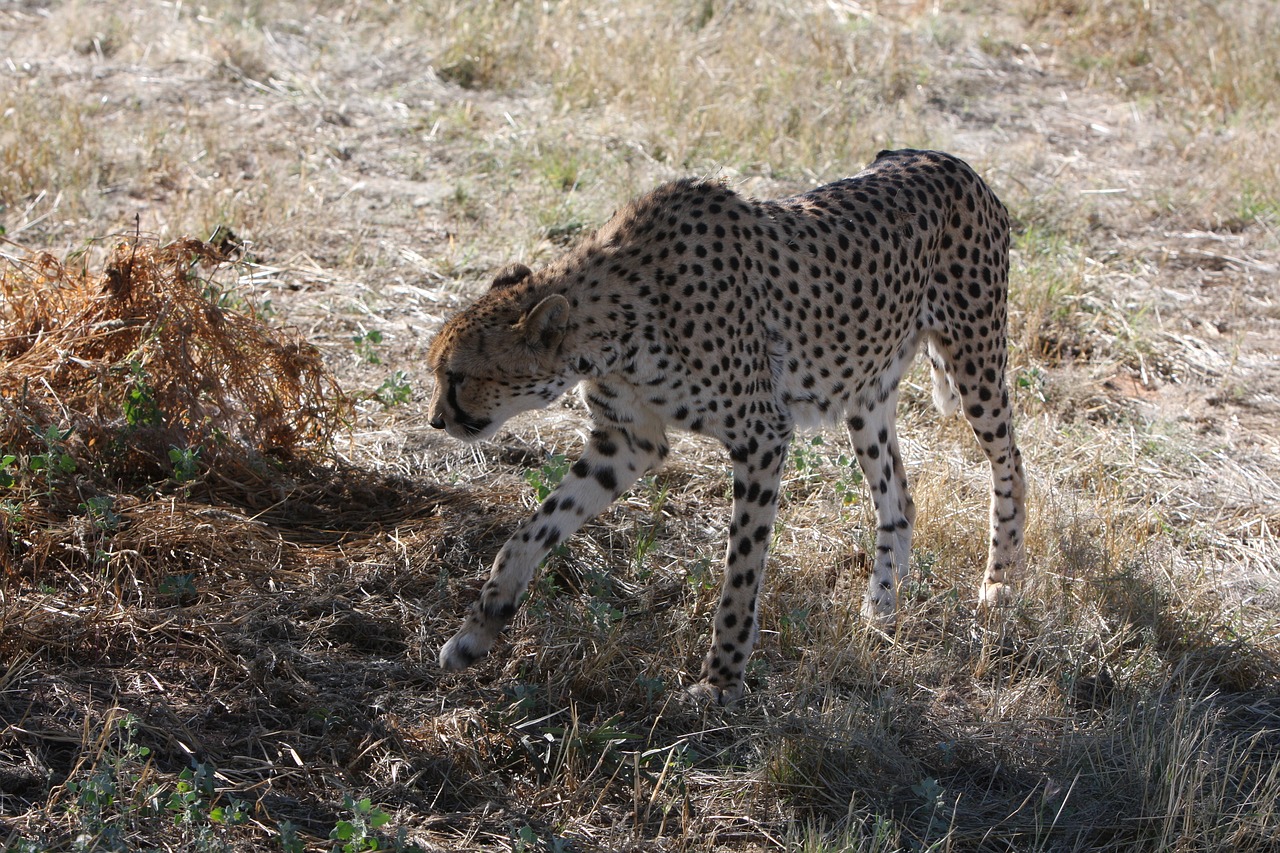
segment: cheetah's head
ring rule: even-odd
[[[529,268],[514,264],[500,272],[489,292],[444,325],[428,351],[428,363],[436,382],[429,408],[430,424],[463,441],[478,441],[491,437],[508,418],[521,412],[546,407],[575,382],[561,352],[571,311],[568,300],[561,294],[541,295],[533,285]]]

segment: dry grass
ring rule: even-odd
[[[1267,44],[1280,27],[1280,18],[1273,4],[1247,2],[1230,4],[1202,2],[1188,6],[1130,0],[1119,2],[1039,0],[1023,9],[1027,22],[1052,30],[1071,51],[1073,61],[1090,76],[1090,81],[1152,96],[1176,91],[1193,114],[1201,108],[1223,120],[1242,110],[1273,107],[1275,86],[1280,82],[1280,58]]]
[[[480,3],[451,6],[425,16],[423,26],[455,34],[440,60],[440,75],[465,87],[526,91],[532,83],[548,86],[553,110],[590,115],[597,112],[628,116],[641,135],[628,134],[637,154],[683,172],[730,168],[751,174],[816,175],[838,172],[902,138],[920,138],[913,105],[930,69],[925,56],[940,38],[919,18],[907,25],[840,4],[767,4],[739,13],[717,14],[713,3],[693,3],[658,12],[640,5],[605,7],[593,3],[533,4]],[[644,86],[636,85],[635,69],[646,69]]]
[[[311,4],[10,4],[0,18],[0,228],[51,255],[9,247],[0,299],[0,456],[9,456],[0,493],[0,843],[13,850],[361,850],[588,850],[1270,850],[1280,829],[1280,516],[1277,269],[1280,265],[1276,16],[1272,3],[787,2]],[[783,193],[851,172],[881,147],[906,144],[954,149],[988,176],[1015,217],[1012,376],[1032,493],[1026,597],[1000,620],[978,619],[971,596],[984,555],[985,473],[964,423],[932,412],[922,371],[903,388],[903,446],[920,512],[911,600],[893,636],[868,631],[857,616],[871,511],[837,434],[796,442],[776,532],[759,649],[740,708],[709,712],[678,701],[702,656],[727,527],[729,477],[719,448],[677,436],[671,461],[553,555],[495,658],[469,674],[442,676],[432,663],[504,537],[582,443],[582,410],[573,402],[518,420],[492,444],[464,448],[427,428],[421,352],[432,330],[509,259],[540,264],[630,196],[676,174],[724,174],[748,193]],[[242,260],[223,264],[200,242],[229,227]],[[100,235],[138,230],[160,242]]]

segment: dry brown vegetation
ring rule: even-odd
[[[8,850],[651,850],[1273,850],[1280,831],[1280,397],[1280,116],[1280,12],[1266,0],[937,2],[560,2],[143,4],[35,1],[0,5],[0,564],[0,842]],[[953,150],[985,175],[1015,215],[1013,379],[1032,495],[1026,598],[999,621],[978,620],[971,596],[984,553],[984,471],[963,422],[936,415],[918,373],[903,393],[903,448],[920,511],[911,599],[893,636],[868,631],[857,616],[870,509],[837,434],[801,438],[791,460],[747,698],[727,713],[678,701],[705,645],[728,509],[727,465],[719,448],[679,436],[670,463],[556,552],[494,659],[463,675],[441,675],[433,664],[504,536],[581,446],[582,410],[572,401],[518,420],[485,447],[461,447],[427,428],[421,354],[432,331],[510,259],[542,264],[625,199],[675,175],[723,175],[748,194],[783,194],[854,172],[880,148],[906,145]]]

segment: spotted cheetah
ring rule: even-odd
[[[875,560],[862,611],[872,620],[891,622],[907,565],[916,513],[899,453],[895,422],[899,381],[923,342],[933,365],[934,401],[945,414],[961,407],[992,467],[991,547],[978,598],[982,605],[1004,600],[1023,561],[1024,478],[1005,379],[1009,220],[1003,204],[966,163],[945,153],[906,150],[881,152],[863,172],[792,198],[752,201],[719,182],[683,180],[667,184],[626,206],[576,248],[537,273],[517,264],[502,270],[486,294],[445,324],[428,351],[436,383],[429,414],[431,424],[466,442],[487,439],[513,414],[546,406],[578,384],[594,423],[585,451],[557,488],[500,549],[475,607],[439,656],[444,669],[462,669],[490,651],[546,554],[668,456],[668,428],[713,436],[725,445],[733,464],[733,509],[721,596],[696,694],[725,705],[742,695],[745,663],[759,632],[757,606],[789,444],[796,429],[844,421],[873,498],[877,522]]]

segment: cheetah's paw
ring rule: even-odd
[[[984,582],[980,590],[978,604],[980,609],[985,608],[993,608],[1010,605],[1016,597],[1016,591],[1011,583],[994,583]]]
[[[686,689],[686,697],[694,704],[705,707],[710,706],[728,706],[734,704],[743,694],[743,687],[740,681],[724,687],[712,684],[706,680],[702,680]]]
[[[445,644],[440,653],[439,660],[441,668],[447,671],[459,671],[465,669],[487,654],[492,646],[492,640],[486,642],[485,638],[464,629],[460,631]]]
[[[862,616],[870,625],[881,630],[892,631],[896,621],[896,609],[893,601],[876,600],[873,596],[869,595],[864,598],[862,609]]]

